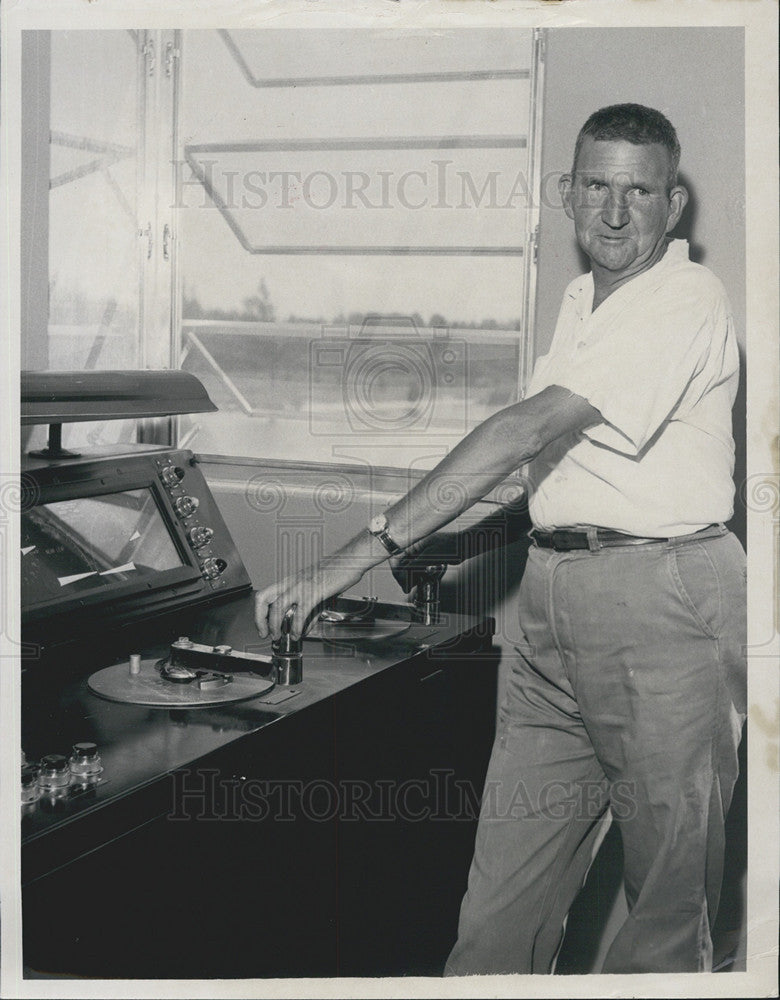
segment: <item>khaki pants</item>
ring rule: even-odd
[[[588,872],[609,809],[622,834],[629,915],[608,952],[603,971],[619,973],[707,971],[712,963],[711,927],[716,915],[723,869],[724,821],[737,775],[737,751],[745,715],[746,594],[744,553],[737,539],[726,530],[718,537],[564,552],[532,547],[520,592],[520,624],[525,640],[508,681],[487,776],[468,889],[462,904],[458,940],[447,963],[446,974],[549,973],[561,942],[566,915]]]

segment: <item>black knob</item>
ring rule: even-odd
[[[70,773],[67,759],[61,755],[48,755],[41,758],[38,782],[41,789],[46,789],[56,795],[66,792],[70,777]]]
[[[54,774],[68,770],[68,762],[65,756],[59,755],[47,755],[42,757],[40,763],[41,771]]]
[[[90,742],[75,743],[72,748],[74,757],[93,758],[97,756],[97,744]]]

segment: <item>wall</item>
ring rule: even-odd
[[[50,33],[46,31],[24,31],[22,35],[22,119],[24,123],[21,149],[24,184],[21,218],[21,330],[22,368],[45,370],[48,366],[48,309],[49,305],[48,256],[50,148],[49,144],[50,64]]]
[[[574,241],[572,222],[564,215],[557,193],[557,177],[571,169],[574,144],[579,128],[594,110],[612,103],[634,102],[653,106],[668,116],[677,129],[682,148],[680,174],[692,197],[674,235],[690,239],[692,258],[709,267],[723,282],[731,300],[744,361],[745,327],[745,291],[744,34],[742,28],[677,28],[629,29],[562,28],[549,30],[546,56],[542,160],[543,192],[541,209],[536,337],[536,353],[545,354],[552,336],[563,290],[571,278],[588,269]],[[734,428],[737,445],[736,481],[739,486],[745,479],[745,404],[743,364],[742,387],[734,409]],[[732,528],[745,541],[745,514],[738,501]]]
[[[742,28],[550,29],[547,43],[542,150],[542,172],[545,182],[542,205],[538,279],[537,348],[544,354],[551,338],[563,290],[570,279],[585,268],[573,237],[573,226],[564,214],[557,195],[556,178],[571,169],[574,144],[579,127],[595,109],[611,103],[634,102],[653,106],[667,115],[675,126],[682,146],[681,179],[692,197],[675,235],[692,239],[692,257],[713,270],[724,283],[732,301],[739,337],[744,345],[745,314],[744,147],[744,61]]]

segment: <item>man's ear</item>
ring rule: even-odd
[[[673,187],[670,193],[669,198],[670,205],[667,220],[666,229],[666,233],[670,232],[674,229],[678,222],[688,201],[689,196],[686,188],[680,185]]]
[[[563,174],[558,181],[558,188],[565,212],[568,218],[573,219],[574,217],[572,206],[572,192],[573,178],[571,174]]]

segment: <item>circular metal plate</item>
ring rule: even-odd
[[[140,673],[132,675],[126,662],[107,667],[91,675],[88,680],[88,685],[92,692],[108,700],[125,703],[165,708],[188,708],[207,707],[254,698],[271,690],[275,686],[273,681],[245,673],[232,674],[232,681],[222,687],[206,690],[199,689],[194,681],[188,684],[174,683],[163,679],[158,669],[159,659],[142,659]]]

